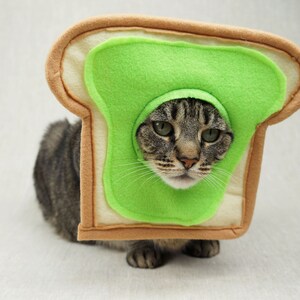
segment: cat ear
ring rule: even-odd
[[[249,225],[253,211],[258,180],[266,127],[285,119],[300,107],[300,49],[292,43],[274,35],[246,29],[157,18],[121,16],[110,16],[86,20],[74,26],[61,36],[50,52],[46,67],[46,76],[51,89],[61,103],[83,120],[81,151],[81,223],[79,233],[80,239],[172,238],[233,238],[245,232]],[[123,162],[135,158],[135,152],[121,151],[117,144],[122,140],[125,149],[132,149],[132,133],[128,133],[144,108],[155,109],[154,102],[170,92],[190,94],[191,89],[207,93],[207,102],[212,96],[216,107],[220,104],[232,125],[235,136],[234,145],[243,144],[244,158],[240,160],[238,167],[226,162],[234,159],[235,150],[227,154],[224,168],[226,172],[235,172],[235,177],[241,178],[237,186],[232,180],[218,201],[208,192],[211,211],[199,212],[199,206],[192,209],[188,207],[163,210],[168,199],[164,203],[161,196],[154,212],[146,211],[157,200],[153,195],[155,186],[141,194],[136,184],[129,198],[123,189],[131,183],[126,181],[113,185],[116,168],[112,168],[110,160]],[[151,223],[189,225],[198,225],[198,230],[182,227],[178,230],[169,230],[170,225],[136,225],[137,221]],[[230,203],[238,201],[243,210],[231,210]],[[222,230],[204,228],[205,224],[217,228]],[[169,218],[157,217],[160,211]],[[171,217],[184,210],[183,215]],[[140,210],[134,211],[142,203]],[[251,125],[246,131],[247,122]],[[174,205],[180,201],[171,201]],[[243,154],[240,150],[239,157]]]

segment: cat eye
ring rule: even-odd
[[[153,128],[155,132],[159,135],[164,136],[170,136],[173,132],[173,128],[171,124],[167,122],[161,121],[157,121],[153,122]]]
[[[221,131],[217,129],[208,129],[204,131],[203,131],[201,136],[204,141],[210,143],[217,141],[220,135]]]

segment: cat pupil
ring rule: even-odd
[[[153,124],[154,131],[158,134],[162,136],[167,136],[172,134],[173,128],[171,124],[167,122],[159,121],[155,122]]]
[[[205,130],[202,134],[202,139],[207,142],[214,142],[219,138],[220,134],[220,130],[216,129],[207,129],[209,130]]]

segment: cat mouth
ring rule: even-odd
[[[186,189],[191,187],[197,183],[198,181],[198,180],[192,177],[185,173],[186,174],[178,175],[180,176],[164,177],[163,179],[165,182],[171,186],[176,189]]]
[[[174,179],[181,180],[195,180],[195,179],[191,177],[187,174],[183,174],[183,175],[173,177]]]
[[[158,169],[158,171],[154,169],[155,171],[164,182],[170,186],[176,189],[187,189],[193,186],[199,182],[201,178],[196,178],[190,174],[187,170],[181,170],[181,175],[177,174],[177,175],[170,173],[168,174],[164,173],[160,173]]]

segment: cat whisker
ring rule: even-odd
[[[224,174],[216,172],[214,174],[221,177],[225,179],[230,178],[231,181],[237,184],[241,181],[236,177],[234,176],[231,176],[231,174]]]
[[[120,164],[115,165],[117,166],[128,166],[142,164],[144,163],[141,161],[137,161],[135,162]]]
[[[210,177],[214,180],[220,183],[220,185],[224,186],[228,185],[226,184],[228,183],[222,180],[214,174],[210,174],[212,175]]]
[[[135,180],[134,180],[127,185],[126,188],[129,188],[135,183],[142,178],[149,176],[153,174],[153,171],[151,170],[148,171],[150,172],[145,172],[139,176],[136,177]]]
[[[201,175],[205,175],[206,176],[210,174],[210,172],[203,172],[203,171],[199,173],[195,173],[198,175],[200,174]]]
[[[221,189],[223,189],[223,185],[213,177],[211,176],[209,176],[205,177],[209,179],[207,180],[210,180],[213,184],[214,182],[214,185]]]
[[[114,181],[114,184],[118,183],[119,181],[123,180],[127,177],[131,175],[140,173],[143,174],[147,173],[151,173],[153,172],[149,169],[142,170],[140,169],[135,169],[134,171],[127,173],[123,176]]]
[[[216,184],[216,183],[212,181],[210,177],[206,176],[208,177],[204,177],[203,180],[204,181],[205,181],[212,187],[218,189],[220,188],[220,186]]]
[[[220,170],[216,170],[216,171],[215,173],[221,176],[229,176],[231,178],[236,179],[234,180],[239,181],[239,178],[235,175],[228,172],[225,172]]]
[[[168,168],[164,168],[158,167],[156,165],[156,169],[163,171],[183,171],[183,169]]]
[[[216,172],[219,175],[224,177],[228,175],[235,183],[239,183],[240,179],[241,178],[239,178],[235,175],[231,173],[225,169],[219,167],[215,167],[214,165],[213,170],[214,168]]]
[[[121,168],[126,170],[127,171],[132,169],[141,168],[149,168],[145,165],[141,164],[142,165],[134,165],[123,168],[125,167],[122,168],[121,166],[113,166],[114,169],[119,169]]]
[[[154,173],[153,175],[148,178],[145,179],[147,180],[144,180],[142,184],[141,184],[139,189],[140,191],[145,184],[147,182],[150,180],[150,182],[153,178],[157,177],[157,174]]]
[[[171,168],[168,169],[164,168],[158,168],[156,169],[163,172],[168,172],[177,171],[179,170],[175,170]]]
[[[208,183],[207,184],[211,187],[215,188],[215,186],[211,183],[210,179],[209,181],[207,177],[203,178],[203,181]]]
[[[214,165],[212,168],[214,169],[223,171],[229,174],[232,174],[227,170],[225,169]]]
[[[136,167],[126,168],[126,169],[119,172],[117,173],[122,174],[126,174],[131,171],[138,170],[143,171],[143,169],[149,169],[145,166],[134,166]]]
[[[115,161],[121,161],[132,160],[136,160],[138,161],[141,160],[139,161],[143,160],[143,159],[135,157],[136,156],[122,156],[124,155],[121,156],[117,158],[115,158]]]
[[[217,178],[214,176],[208,176],[206,177],[210,179],[208,180],[211,180],[215,185],[219,187],[219,189],[222,189],[220,190],[225,189],[223,188],[227,185],[225,184]]]

